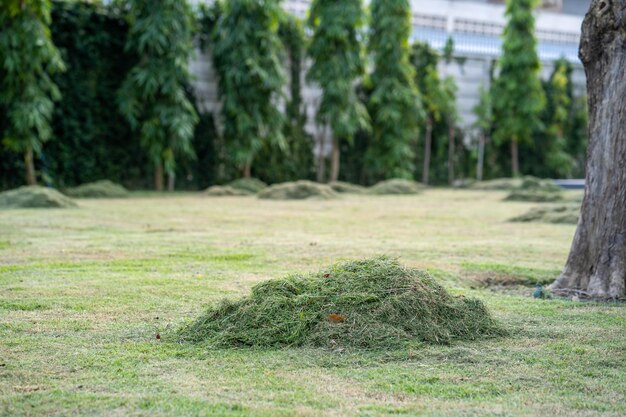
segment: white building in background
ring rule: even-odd
[[[454,40],[456,57],[464,58],[464,64],[459,64],[455,61],[449,64],[442,63],[441,72],[455,77],[459,87],[458,102],[463,126],[470,128],[475,119],[472,110],[479,98],[479,86],[489,84],[489,72],[493,61],[500,55],[502,42],[500,36],[506,23],[504,0],[411,0],[413,11],[413,28],[412,39],[428,42],[433,48],[441,50],[450,36]],[[542,8],[536,12],[536,25],[539,56],[543,64],[543,76],[547,78],[552,70],[553,62],[563,56],[575,66],[574,81],[579,92],[583,90],[585,82],[584,72],[578,57],[578,46],[582,20],[591,0],[543,0]],[[195,85],[202,109],[217,112],[219,105],[215,76],[208,56],[199,53],[191,67],[196,78]],[[323,130],[314,124],[314,115],[321,91],[312,85],[304,84],[303,95],[309,117],[307,131],[318,138]],[[301,18],[306,18],[311,0],[283,0],[284,9]]]

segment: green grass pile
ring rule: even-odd
[[[78,206],[73,200],[54,189],[37,186],[27,186],[0,193],[0,208],[6,209],[29,208],[70,208]]]
[[[83,184],[77,187],[65,190],[65,194],[74,198],[126,198],[130,195],[128,190],[121,185],[108,180],[102,180],[94,182]]]
[[[285,200],[323,199],[333,199],[338,197],[338,195],[330,186],[309,181],[303,180],[293,182],[289,182],[273,185],[261,191],[257,196],[262,199]]]
[[[402,179],[392,179],[377,183],[369,189],[369,193],[375,195],[391,195],[414,194],[418,194],[423,190],[424,186],[418,182]]]
[[[258,179],[254,178],[242,178],[233,181],[227,184],[229,186],[235,189],[239,190],[244,191],[250,194],[256,194],[267,187],[266,183]]]
[[[339,181],[335,181],[328,184],[335,192],[345,194],[362,194],[366,192],[366,188],[360,185]]]
[[[239,189],[229,186],[213,186],[208,188],[205,192],[206,196],[216,197],[239,196],[247,196],[252,194],[250,192]]]
[[[505,199],[505,201],[535,202],[541,203],[554,202],[558,202],[564,199],[563,193],[560,191],[557,192],[540,189],[535,190],[531,189],[526,190],[522,189],[523,190],[515,190],[510,193]]]
[[[293,346],[365,348],[389,348],[426,343],[445,344],[455,340],[472,340],[504,334],[504,330],[496,323],[480,300],[452,296],[426,272],[401,266],[396,260],[381,257],[338,264],[318,273],[291,276],[258,284],[252,290],[251,295],[238,301],[225,301],[200,316],[197,320],[181,330],[181,340],[192,342],[203,342],[212,347],[274,347]]]
[[[521,188],[524,179],[518,178],[497,178],[499,179],[488,180],[484,181],[476,182],[469,187],[472,189],[488,191],[507,191],[515,189]]]
[[[510,220],[513,222],[533,222],[577,225],[580,214],[580,204],[572,203],[572,204],[533,208],[528,212]]]

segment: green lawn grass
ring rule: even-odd
[[[160,197],[144,194],[125,200],[80,200],[78,209],[0,211],[0,415],[88,415],[323,416],[449,416],[626,415],[626,305],[532,299],[532,287],[506,286],[500,284],[547,282],[564,264],[575,227],[566,225],[508,223],[507,219],[526,212],[534,204],[502,202],[505,192],[430,190],[421,195],[392,197],[346,196],[334,201],[266,202],[249,197],[211,198],[189,194]],[[176,342],[175,330],[221,298],[245,295],[254,283],[296,271],[315,271],[333,262],[382,254],[400,258],[402,263],[430,270],[450,291],[480,298],[512,333],[506,338],[408,350],[334,352],[320,349],[240,350],[212,350]]]

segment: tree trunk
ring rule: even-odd
[[[326,132],[326,128],[324,128],[319,143],[319,149],[317,169],[317,182],[321,183],[325,182],[326,168],[325,146]]]
[[[24,159],[26,170],[26,183],[29,185],[37,185],[37,181],[34,163],[34,158],[32,146],[28,146],[24,155]]]
[[[485,147],[486,139],[484,133],[480,133],[479,144],[478,154],[477,171],[477,181],[483,181],[484,159]]]
[[[516,139],[511,140],[511,153],[512,173],[512,177],[518,177],[520,173],[519,166],[519,153],[518,149],[519,149],[518,143]]]
[[[449,138],[448,149],[448,181],[451,186],[454,181],[454,166],[455,146],[455,142],[456,130],[454,126],[450,126],[449,129],[448,140]]]
[[[244,165],[242,174],[244,178],[251,178],[251,162],[249,161],[247,161]]]
[[[163,166],[163,165],[161,161],[159,161],[155,163],[154,172],[154,182],[155,190],[159,192],[162,192],[164,188],[163,175],[164,177]]]
[[[340,165],[340,151],[339,140],[336,138],[333,139],[332,147],[331,170],[330,181],[333,182],[337,181],[339,177]]]
[[[174,172],[170,172],[169,174],[168,172],[168,192],[172,192],[175,191],[176,175]]]
[[[422,183],[428,186],[429,180],[429,174],[431,154],[433,122],[430,116],[427,121],[426,133],[424,147],[424,156],[422,178]]]
[[[580,217],[568,260],[562,273],[551,287],[555,293],[597,299],[618,299],[626,296],[626,203],[626,91],[626,0],[593,0],[584,20],[579,55],[585,67],[589,105],[589,139],[585,194]]]

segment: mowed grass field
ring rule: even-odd
[[[575,227],[564,225],[508,223],[507,219],[527,211],[534,204],[501,202],[505,193],[434,189],[417,196],[380,197],[351,195],[335,201],[276,202],[247,197],[209,198],[196,194],[146,195],[124,200],[81,200],[77,210],[0,210],[0,415],[65,416],[187,416],[483,416],[626,416],[626,305],[532,299],[532,287],[489,285],[503,283],[551,281],[565,262]],[[510,331],[510,337],[399,351],[332,351],[320,349],[212,349],[176,342],[177,329],[223,297],[235,298],[246,294],[255,283],[294,272],[316,271],[336,261],[382,255],[397,257],[404,264],[430,270],[452,293],[480,298]]]

